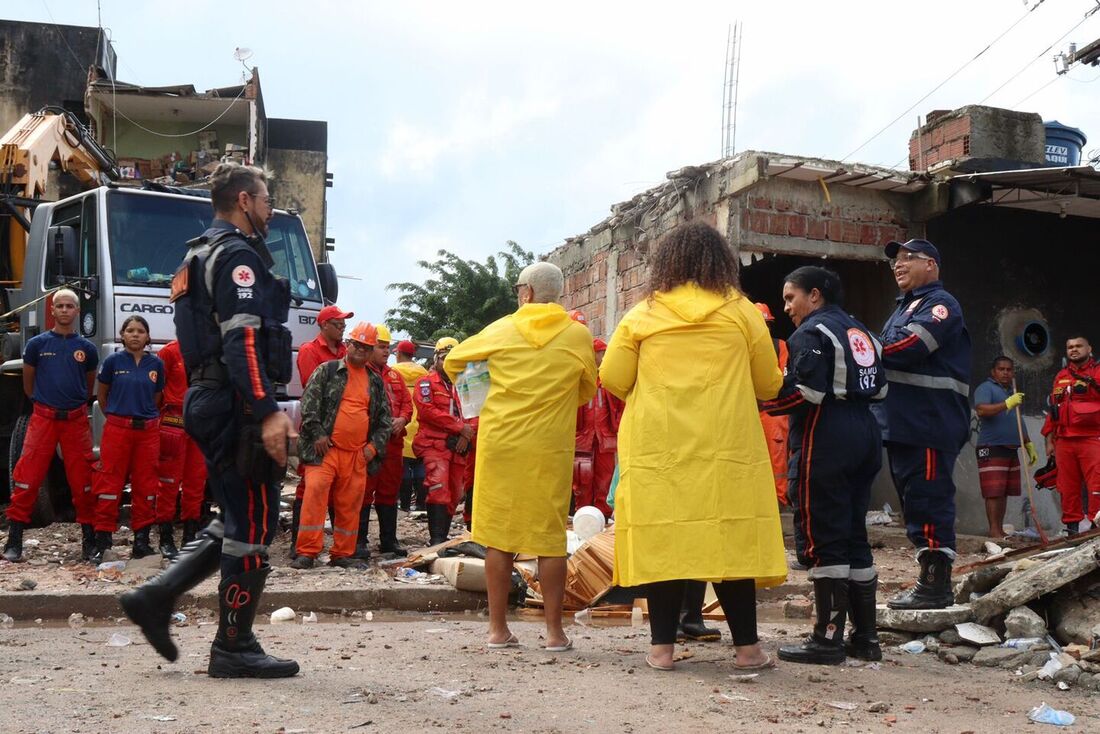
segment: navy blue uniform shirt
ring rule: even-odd
[[[24,349],[23,362],[36,370],[32,398],[34,402],[59,410],[71,410],[85,405],[89,396],[88,392],[87,375],[95,370],[98,363],[98,356],[94,343],[76,334],[62,335],[49,330],[30,339]]]
[[[102,383],[110,386],[105,413],[129,418],[150,419],[158,418],[159,413],[155,400],[155,395],[164,389],[164,365],[160,358],[148,353],[144,354],[139,363],[135,364],[133,356],[124,350],[110,355],[103,362],[98,379]]]

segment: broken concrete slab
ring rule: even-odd
[[[1058,637],[1065,642],[1089,645],[1095,636],[1100,636],[1100,574],[1092,574],[1061,590],[1054,596],[1049,609],[1052,626]]]
[[[946,660],[947,655],[954,655],[957,662],[970,662],[979,651],[979,648],[966,645],[941,645],[937,653],[939,659]]]
[[[997,632],[989,627],[971,622],[966,622],[955,625],[956,630],[962,639],[966,642],[980,647],[999,644],[1001,639]]]
[[[942,631],[939,635],[940,642],[944,645],[958,645],[962,643],[962,639],[958,632],[953,628],[949,628]]]
[[[1100,539],[1085,544],[1056,558],[1031,567],[1006,579],[994,589],[972,603],[974,618],[980,623],[987,623],[994,617],[1045,594],[1052,592],[1081,577],[1100,568]]]
[[[973,620],[973,612],[969,605],[955,605],[942,609],[920,610],[905,610],[893,609],[880,604],[877,608],[877,625],[882,628],[915,632],[939,632],[957,624]]]
[[[1007,638],[1043,638],[1047,633],[1046,623],[1037,613],[1024,605],[1011,610],[1005,619],[1006,634]]]
[[[999,565],[980,568],[962,577],[961,582],[956,585],[955,598],[958,603],[969,603],[971,593],[987,593],[997,586],[1010,572],[1011,567],[1007,565]]]
[[[973,664],[982,667],[1013,667],[1032,655],[1027,651],[1020,651],[1009,648],[989,647],[983,647],[974,655],[972,660]]]

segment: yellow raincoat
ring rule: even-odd
[[[398,362],[393,365],[393,369],[397,370],[402,377],[413,398],[413,415],[406,428],[406,434],[404,440],[403,457],[408,458],[416,458],[412,448],[412,443],[418,430],[417,403],[416,397],[413,393],[415,385],[419,379],[427,375],[427,370],[421,365],[413,360],[409,362]]]
[[[783,384],[766,323],[751,302],[736,290],[724,295],[700,289],[693,282],[658,294],[632,308],[617,326],[599,371],[603,386],[627,402],[618,436],[620,480],[616,496],[615,583],[626,587],[679,578],[715,581],[754,577],[758,586],[776,586],[786,580],[787,566],[769,455],[757,410],[757,400],[774,398]]]
[[[577,408],[595,396],[596,372],[591,334],[583,325],[573,321],[559,304],[526,304],[514,313],[495,322],[451,350],[443,366],[455,380],[469,362],[488,360],[491,387],[480,415],[475,468],[472,539],[479,544],[507,552],[552,557],[566,556],[566,525],[572,485],[574,438]]]

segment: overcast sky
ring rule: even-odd
[[[728,24],[744,22],[736,147],[842,159],[953,73],[1020,18],[1028,16],[979,58],[850,159],[907,168],[907,142],[918,115],[978,102],[1029,111],[1081,128],[1092,138],[1085,151],[1100,148],[1100,67],[1079,67],[1057,79],[1051,57],[1074,40],[1080,47],[1100,37],[1100,12],[1081,22],[1096,0],[1047,0],[1029,13],[1036,0],[923,0],[919,2],[572,2],[542,3],[288,1],[232,3],[197,0],[175,3],[102,0],[102,18],[119,54],[119,78],[147,86],[190,82],[203,89],[240,83],[242,68],[232,57],[236,46],[253,49],[268,116],[328,120],[330,169],[336,178],[328,197],[329,235],[337,240],[333,261],[341,274],[363,279],[341,281],[340,305],[376,322],[395,301],[386,284],[422,277],[415,263],[443,248],[480,260],[511,239],[540,254],[605,218],[611,205],[663,181],[667,171],[720,158],[723,67]],[[0,11],[10,19],[94,26],[98,21],[93,0],[24,0]]]

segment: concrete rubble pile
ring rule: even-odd
[[[1026,680],[1048,681],[1064,690],[1074,686],[1100,691],[1100,537],[1063,541],[1062,547],[1015,559],[999,553],[956,579],[954,607],[929,610],[895,610],[880,604],[877,617],[883,644],[898,644],[901,651],[912,653],[930,652],[951,665],[965,662],[984,667],[1001,667],[1014,670]]]

